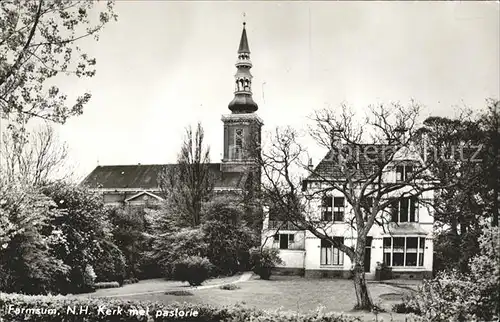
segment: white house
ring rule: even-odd
[[[391,207],[377,213],[377,217],[386,221],[381,225],[374,224],[369,232],[366,245],[365,264],[366,279],[375,278],[377,263],[383,263],[392,268],[392,278],[419,279],[432,277],[433,257],[433,220],[432,211],[428,206],[434,195],[433,190],[417,193],[406,182],[417,182],[419,187],[429,187],[429,182],[416,179],[415,173],[423,173],[422,161],[417,153],[410,152],[408,148],[398,150],[394,145],[359,145],[362,150],[356,162],[351,166],[355,174],[361,173],[356,180],[361,183],[367,176],[367,171],[375,171],[377,162],[386,157],[390,157],[382,171],[382,185],[401,185],[400,189],[384,197],[382,201],[392,200]],[[307,277],[342,277],[346,278],[350,277],[351,263],[349,257],[330,245],[328,241],[318,238],[309,231],[301,229],[289,222],[278,220],[275,215],[268,213],[263,227],[262,242],[266,247],[278,248],[282,259],[285,263],[279,267],[278,271],[301,274]],[[334,190],[314,197],[307,215],[310,220],[316,220],[328,236],[337,238],[347,246],[355,246],[357,233],[350,223],[354,218],[351,206],[340,191]],[[332,186],[327,181],[343,180],[345,175],[340,165],[333,160],[331,150],[303,183],[303,194],[310,196],[315,192],[322,191]],[[372,199],[367,199],[371,206]]]

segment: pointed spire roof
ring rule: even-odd
[[[237,67],[237,71],[235,75],[236,88],[234,93],[235,95],[234,99],[230,102],[228,107],[232,112],[234,114],[239,114],[252,113],[258,110],[257,104],[253,101],[251,88],[252,78],[250,71],[252,64],[250,60],[250,53],[246,31],[245,27],[246,23],[244,21],[243,25],[243,29],[238,51],[238,59],[235,65]]]
[[[239,46],[238,53],[250,53],[247,37],[246,30],[245,28],[246,22],[243,22],[243,28],[240,42]]]

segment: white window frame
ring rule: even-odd
[[[333,209],[332,215],[334,223],[335,222],[343,222],[345,219],[345,208],[346,201],[345,197],[334,197],[332,201]],[[342,206],[335,206],[335,199],[342,199],[343,201]],[[342,214],[342,218],[341,220],[337,220],[335,217],[336,212],[337,213],[341,213]]]
[[[293,249],[292,245],[295,243],[295,234],[288,233],[284,234],[280,233],[278,233],[273,236],[273,244],[277,244],[277,248],[282,249]],[[287,240],[287,248],[280,248],[281,244],[281,240],[282,238],[286,238]],[[278,239],[274,238],[278,235]]]
[[[344,253],[338,248],[334,247],[334,244],[329,247],[322,247],[321,244],[323,240],[320,240],[320,265],[323,266],[343,266],[344,264]],[[343,237],[333,237],[336,238],[341,238],[343,244]]]
[[[425,257],[424,255],[425,249],[425,237],[417,236],[395,236],[391,237],[383,237],[385,238],[390,238],[391,242],[391,248],[386,248],[383,242],[383,260],[385,263],[385,254],[390,253],[390,262],[385,264],[390,267],[398,268],[403,267],[412,267],[419,268],[424,267],[425,263],[424,261]],[[408,252],[407,245],[407,238],[417,238],[417,246],[416,250],[417,256],[416,261],[416,265],[406,265],[406,256]],[[403,265],[394,266],[394,238],[404,238],[403,251]],[[422,265],[419,264],[422,258]],[[411,253],[416,253],[412,251]],[[400,251],[396,253],[401,253]],[[422,239],[423,241],[423,246],[422,243]]]
[[[418,223],[419,221],[419,198],[415,196],[411,196],[407,197],[395,199],[396,202],[397,200],[397,223]],[[401,214],[402,204],[403,200],[408,200],[407,219],[406,221],[401,221]],[[411,216],[412,202],[414,202],[415,211],[414,215],[415,219],[415,221],[411,221]],[[391,220],[392,222],[392,217]]]
[[[396,182],[403,182],[407,181],[409,177],[408,174],[414,173],[415,167],[414,165],[408,164],[398,164],[396,167]],[[397,168],[401,168],[402,170],[400,173]],[[407,171],[409,167],[410,169],[411,167],[411,171]]]

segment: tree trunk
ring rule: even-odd
[[[364,262],[364,253],[361,257],[357,256],[358,257],[355,261],[355,265],[353,269],[353,279],[357,301],[357,303],[354,308],[356,310],[362,310],[371,311],[373,307],[373,304],[368,291],[365,278],[364,265],[363,260]]]

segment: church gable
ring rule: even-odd
[[[153,193],[145,191],[138,193],[133,196],[126,199],[125,202],[128,203],[145,203],[149,201],[155,202],[156,201],[163,201],[163,198],[160,197]]]

